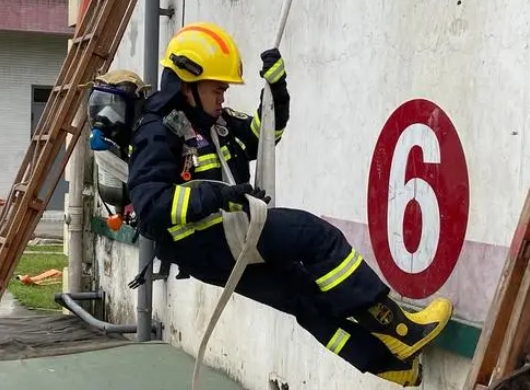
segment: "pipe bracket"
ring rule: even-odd
[[[166,8],[159,8],[159,15],[162,16],[166,16],[170,18],[171,19],[175,14],[175,10],[173,7],[170,7]]]

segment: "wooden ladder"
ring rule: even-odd
[[[529,333],[530,327],[530,191],[529,191],[512,240],[504,267],[497,286],[495,295],[490,307],[489,312],[478,343],[467,379],[464,385],[464,390],[505,389],[511,389],[512,383],[516,381],[527,381],[530,376],[530,366],[526,360],[530,350]]]
[[[87,85],[94,80],[95,75],[108,71],[138,0],[92,0],[84,13],[71,42],[71,46],[58,76],[54,87],[33,135],[32,140],[17,174],[6,202],[0,214],[0,300],[7,287],[22,254],[52,195],[83,130],[86,119],[85,107],[87,96]],[[71,138],[63,158],[58,163],[59,169],[51,174],[51,169],[57,155],[65,143],[68,133]],[[39,198],[43,185],[50,178],[50,186],[43,198]]]

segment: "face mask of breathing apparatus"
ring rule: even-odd
[[[97,188],[108,214],[107,225],[114,230],[118,230],[121,226],[124,219],[127,223],[130,218],[130,213],[126,209],[130,202],[126,186],[126,178],[128,174],[127,164],[129,156],[129,145],[135,122],[140,115],[148,87],[136,74],[128,71],[118,70],[106,74],[97,78],[89,93],[87,110],[89,124],[91,128],[90,147],[94,152],[97,177]],[[115,212],[110,211],[109,205],[114,206]]]
[[[136,101],[126,91],[114,87],[100,86],[93,87],[89,98],[88,113],[90,124],[92,131],[90,142],[90,149],[100,151],[109,149],[123,157],[123,152],[126,153],[134,122]]]

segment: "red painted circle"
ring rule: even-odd
[[[422,299],[433,294],[443,286],[451,274],[458,260],[464,241],[468,222],[469,204],[469,182],[464,152],[457,133],[450,119],[443,110],[434,103],[423,99],[406,101],[392,113],[385,124],[375,147],[370,169],[368,188],[368,227],[375,256],[383,274],[394,290],[403,296],[415,299]],[[403,271],[392,258],[387,231],[389,183],[393,153],[400,135],[407,127],[416,123],[424,124],[433,130],[439,143],[440,153],[440,163],[434,164],[424,163],[421,147],[412,147],[408,157],[404,183],[413,178],[421,178],[431,186],[437,198],[440,218],[440,231],[437,248],[432,263],[420,273],[410,273]],[[407,205],[402,225],[406,249],[410,251],[418,244],[425,212],[414,200]]]
[[[404,245],[409,252],[413,253],[417,251],[420,243],[422,230],[423,229],[422,220],[421,207],[418,202],[413,198],[407,205],[405,211],[404,220],[402,224]]]

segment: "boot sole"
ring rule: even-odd
[[[414,381],[409,382],[409,381],[402,380],[400,376],[398,371],[387,373],[377,375],[381,378],[389,381],[399,385],[405,388],[410,387],[418,387],[422,384],[423,380],[423,365],[419,361],[411,363],[413,364],[412,369],[417,366],[417,373]]]

